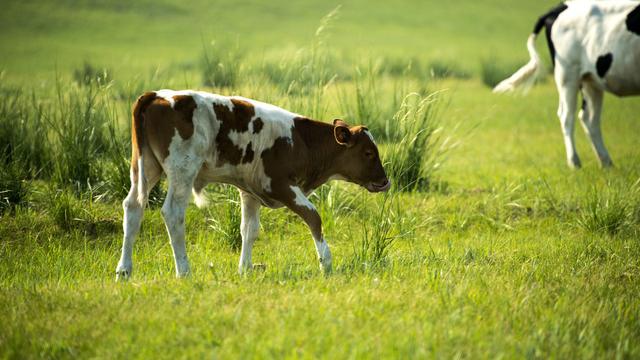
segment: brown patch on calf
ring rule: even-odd
[[[234,108],[231,111],[226,105],[214,103],[213,108],[217,118],[220,123],[220,127],[215,139],[216,145],[217,157],[216,166],[221,166],[228,163],[232,165],[237,165],[242,162],[250,162],[253,158],[253,150],[248,147],[245,155],[243,159],[243,150],[233,143],[229,137],[229,134],[232,130],[238,132],[244,132],[248,131],[248,126],[256,112],[253,105],[246,101],[238,99],[231,99]]]
[[[272,147],[262,152],[261,156],[265,170],[265,174],[272,179],[272,184],[284,183],[288,184],[282,189],[272,185],[273,196],[284,202],[293,201],[295,196],[288,186],[292,185],[300,187],[304,192],[317,187],[333,174],[324,175],[333,172],[332,168],[336,165],[335,161],[336,151],[342,151],[337,145],[333,137],[333,126],[329,124],[299,117],[294,119],[294,129],[292,133],[293,138],[280,137],[275,140]],[[326,163],[319,161],[320,157],[327,159]]]
[[[138,171],[138,159],[143,150],[143,149],[146,144],[143,128],[144,124],[144,113],[151,102],[156,99],[156,92],[146,92],[138,98],[132,110],[132,118],[131,135],[132,149],[131,166],[134,176],[134,180],[137,181]]]
[[[252,162],[254,158],[254,152],[252,148],[252,144],[253,143],[249,142],[246,148],[245,153],[242,159],[242,162],[243,164]]]
[[[176,127],[181,137],[186,140],[190,138],[193,134],[194,129],[193,124],[193,113],[197,106],[195,101],[192,96],[186,95],[178,95],[173,97],[174,101],[174,110],[182,114],[181,121],[176,121]]]
[[[294,118],[293,139],[282,137],[275,141],[273,147],[264,151],[261,155],[264,165],[266,175],[272,179],[272,195],[285,203],[290,203],[295,196],[288,187],[293,185],[301,188],[303,192],[311,191],[326,182],[332,175],[341,175],[349,181],[356,183],[362,186],[368,186],[373,182],[386,180],[386,175],[380,161],[377,147],[365,132],[368,129],[364,126],[356,126],[350,127],[341,121],[336,124],[343,127],[348,133],[346,143],[342,143],[336,137],[336,126],[329,124],[305,118]],[[289,184],[280,188],[275,184],[284,183]]]
[[[334,172],[333,168],[337,165],[337,156],[343,149],[334,141],[332,125],[304,118],[294,118],[293,138],[280,137],[275,140],[272,147],[262,152],[261,156],[264,166],[265,173],[271,180],[271,190],[269,195],[289,208],[301,217],[308,225],[314,237],[321,239],[322,235],[321,219],[317,211],[298,205],[295,201],[296,196],[290,186],[297,186],[304,192],[311,190],[325,182]]]
[[[186,95],[178,95],[173,98],[175,102],[173,108],[168,100],[161,98],[157,98],[148,106],[144,115],[144,128],[150,145],[155,154],[163,161],[169,154],[169,147],[172,139],[177,131],[180,137],[185,140],[190,139],[194,132],[193,119],[193,113],[197,106],[194,99],[190,96]]]

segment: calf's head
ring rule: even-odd
[[[381,162],[378,149],[371,134],[365,126],[356,126],[350,127],[342,120],[336,119],[334,122],[334,135],[336,142],[345,149],[338,160],[339,162],[340,174],[347,181],[359,184],[371,192],[377,192],[389,190],[391,184],[387,177]]]

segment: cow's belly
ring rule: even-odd
[[[222,183],[232,185],[252,195],[260,201],[262,205],[271,208],[278,208],[284,205],[270,196],[269,192],[271,184],[271,179],[267,178],[259,164],[255,162],[250,164],[238,165],[224,165],[217,167],[211,162],[205,162],[202,167],[195,181],[203,186],[209,183]]]
[[[635,49],[626,49],[626,54],[620,55],[616,59],[614,54],[614,60],[611,66],[609,73],[605,75],[604,80],[605,86],[607,90],[619,96],[625,96],[640,95],[640,36],[639,39],[635,44]]]
[[[636,96],[640,95],[640,81],[632,82],[628,79],[622,78],[612,78],[610,79],[606,79],[606,87],[608,91],[618,96],[624,97],[625,96]]]
[[[607,40],[615,42],[599,52],[609,54],[612,58],[610,67],[602,79],[601,79],[604,89],[619,96],[631,96],[640,94],[640,36],[631,33],[623,29],[621,34],[617,36],[612,36]],[[597,52],[593,52],[594,62],[597,62]]]

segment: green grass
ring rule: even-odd
[[[8,2],[0,13],[0,62],[3,100],[0,113],[0,358],[376,358],[427,357],[450,358],[640,358],[640,165],[638,99],[605,97],[603,135],[616,166],[602,171],[583,133],[575,133],[584,169],[572,172],[565,164],[554,83],[539,82],[526,96],[495,96],[485,84],[508,66],[526,62],[525,40],[536,18],[555,2],[513,4],[505,0],[478,2],[348,2],[328,16],[339,3],[327,2],[196,2],[143,1],[120,3],[112,1]],[[129,283],[115,284],[114,271],[121,249],[121,201],[127,189],[131,102],[145,89],[189,87],[255,98],[327,121],[338,118],[371,126],[394,183],[417,181],[430,186],[394,187],[389,194],[371,194],[353,185],[336,182],[322,187],[311,197],[324,221],[324,231],[334,255],[333,275],[321,275],[309,231],[291,211],[263,209],[261,229],[252,258],[267,267],[243,277],[237,276],[239,208],[234,190],[212,185],[208,209],[187,208],[187,246],[193,273],[189,279],[176,281],[171,249],[159,209],[166,183],[154,190],[134,252],[134,275]],[[422,110],[417,106],[424,98],[438,101]],[[412,107],[401,106],[411,92]]]

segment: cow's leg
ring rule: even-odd
[[[309,228],[314,241],[317,254],[320,264],[320,269],[326,274],[330,273],[332,269],[332,256],[328,245],[323,235],[321,218],[313,204],[306,197],[299,187],[295,186],[289,186],[288,188],[280,190],[284,193],[289,192],[290,197],[286,197],[291,200],[282,201],[285,205],[303,219]]]
[[[140,204],[138,200],[138,174],[134,173],[132,168],[131,179],[131,187],[129,192],[123,203],[124,214],[123,219],[123,225],[124,235],[121,256],[116,269],[116,281],[128,279],[132,273],[132,257],[133,247],[140,228],[143,217],[144,207],[145,204]],[[147,193],[144,199],[148,198],[149,193],[161,177],[162,171],[160,166],[151,154],[145,157],[145,176]]]
[[[581,167],[581,163],[575,147],[574,136],[575,117],[578,88],[577,76],[564,70],[561,66],[557,66],[555,73],[555,79],[559,95],[559,101],[558,116],[561,123],[566,152],[567,161],[569,166],[573,168],[577,168]]]
[[[194,180],[198,170],[202,162],[192,158],[194,162],[190,162],[187,167],[184,163],[180,168],[173,169],[167,173],[169,185],[166,198],[161,210],[162,215],[169,235],[174,257],[177,277],[184,277],[189,274],[190,268],[186,251],[185,230],[185,214],[190,198]]]
[[[586,81],[583,85],[583,96],[584,100],[583,107],[580,118],[585,132],[590,138],[594,150],[598,157],[602,167],[609,167],[613,165],[611,159],[603,141],[600,123],[603,100],[603,91],[590,84]]]
[[[242,238],[242,248],[240,257],[238,270],[240,274],[242,274],[252,269],[252,247],[258,235],[260,222],[259,217],[261,204],[255,197],[250,194],[240,190],[240,192],[242,211],[242,216],[240,229]]]

